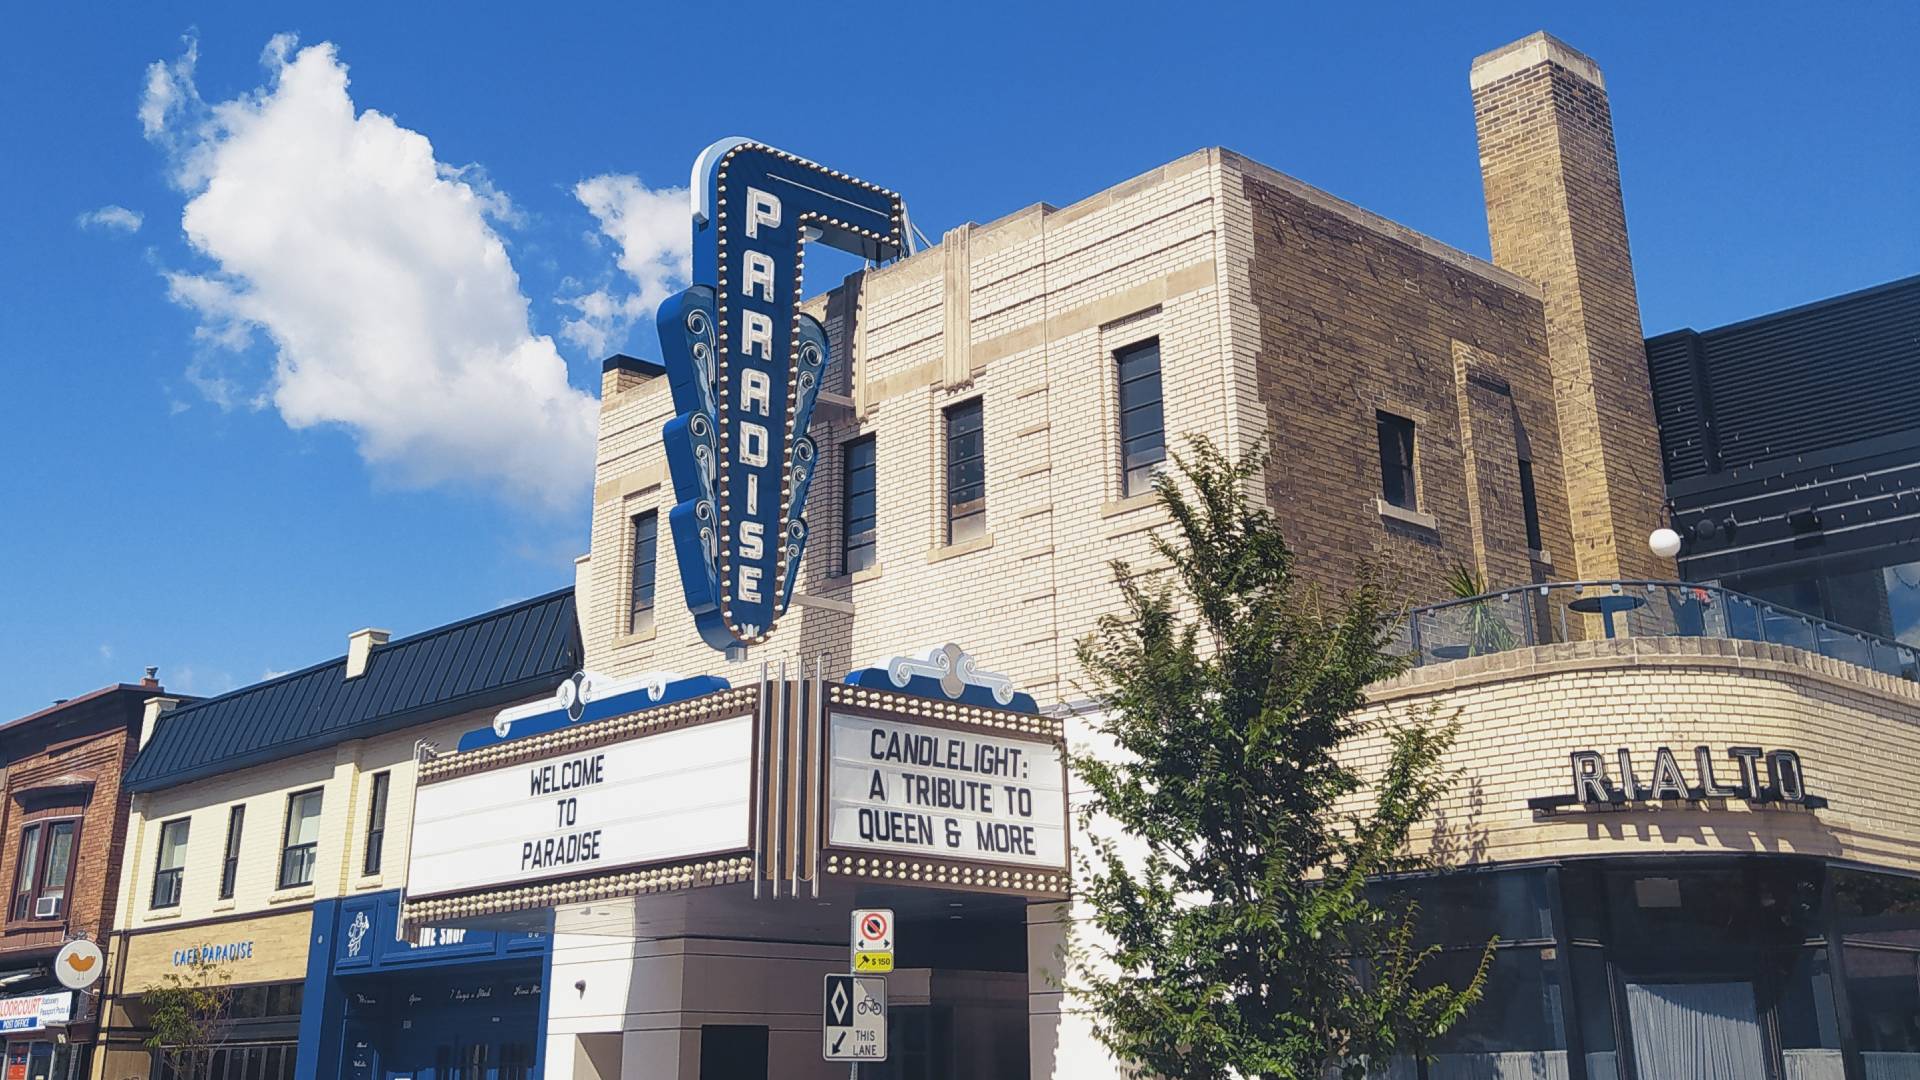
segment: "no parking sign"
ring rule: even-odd
[[[890,909],[854,909],[852,920],[852,948],[853,970],[859,973],[888,973],[894,969],[894,912]]]

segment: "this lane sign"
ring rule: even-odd
[[[830,973],[824,977],[823,998],[823,1056],[827,1061],[880,1062],[887,1059],[886,982],[885,978]]]
[[[894,970],[894,912],[890,909],[855,909],[852,914],[852,951],[853,971],[863,973],[886,973]]]

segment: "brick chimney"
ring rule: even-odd
[[[1544,289],[1548,353],[1553,376],[1574,546],[1572,571],[1579,579],[1674,577],[1675,565],[1649,551],[1648,535],[1665,522],[1665,491],[1624,211],[1609,102],[1602,73],[1591,59],[1542,31],[1475,59],[1470,75],[1494,264],[1541,283]]]
[[[349,680],[365,675],[373,650],[388,643],[391,632],[385,629],[365,628],[349,633],[349,647],[346,660],[345,678]]]

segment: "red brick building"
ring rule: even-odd
[[[55,962],[65,944],[84,937],[104,949],[112,922],[129,803],[120,779],[140,746],[144,722],[172,703],[151,670],[140,683],[111,685],[0,726],[0,763],[4,763],[4,798],[0,798],[0,886],[6,890],[0,929],[0,1034],[6,1039],[4,1076],[9,1080],[64,1080],[88,1075],[97,1026],[99,982],[78,991],[63,984]],[[115,959],[81,956],[71,966],[103,972]]]

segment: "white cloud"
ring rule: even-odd
[[[76,217],[76,224],[83,229],[92,228],[99,228],[130,233],[137,231],[143,225],[144,215],[140,212],[113,204],[109,204],[91,211],[85,212]]]
[[[330,43],[299,49],[291,35],[280,35],[263,52],[267,84],[229,101],[207,103],[194,86],[195,42],[174,63],[151,65],[139,116],[149,139],[169,153],[174,182],[189,196],[181,222],[191,246],[215,264],[208,271],[168,273],[171,298],[198,314],[202,354],[187,370],[187,379],[221,407],[272,405],[294,429],[337,423],[352,431],[362,457],[382,475],[403,485],[470,484],[568,506],[591,477],[596,411],[594,398],[568,384],[566,367],[551,338],[531,333],[526,297],[493,222],[514,218],[512,204],[474,167],[456,168],[437,161],[428,138],[371,109],[358,112],[348,92],[347,70]],[[275,349],[270,374],[248,373],[243,354],[261,333]]]
[[[599,222],[601,233],[619,246],[618,265],[633,282],[634,291],[597,289],[561,300],[580,314],[563,325],[563,338],[599,355],[618,343],[634,320],[651,317],[661,302],[691,279],[691,231],[687,188],[650,189],[632,175],[606,174],[579,182],[573,194]]]
[[[102,660],[111,660],[114,655],[114,647],[109,643],[101,643],[98,647],[99,654]]]

